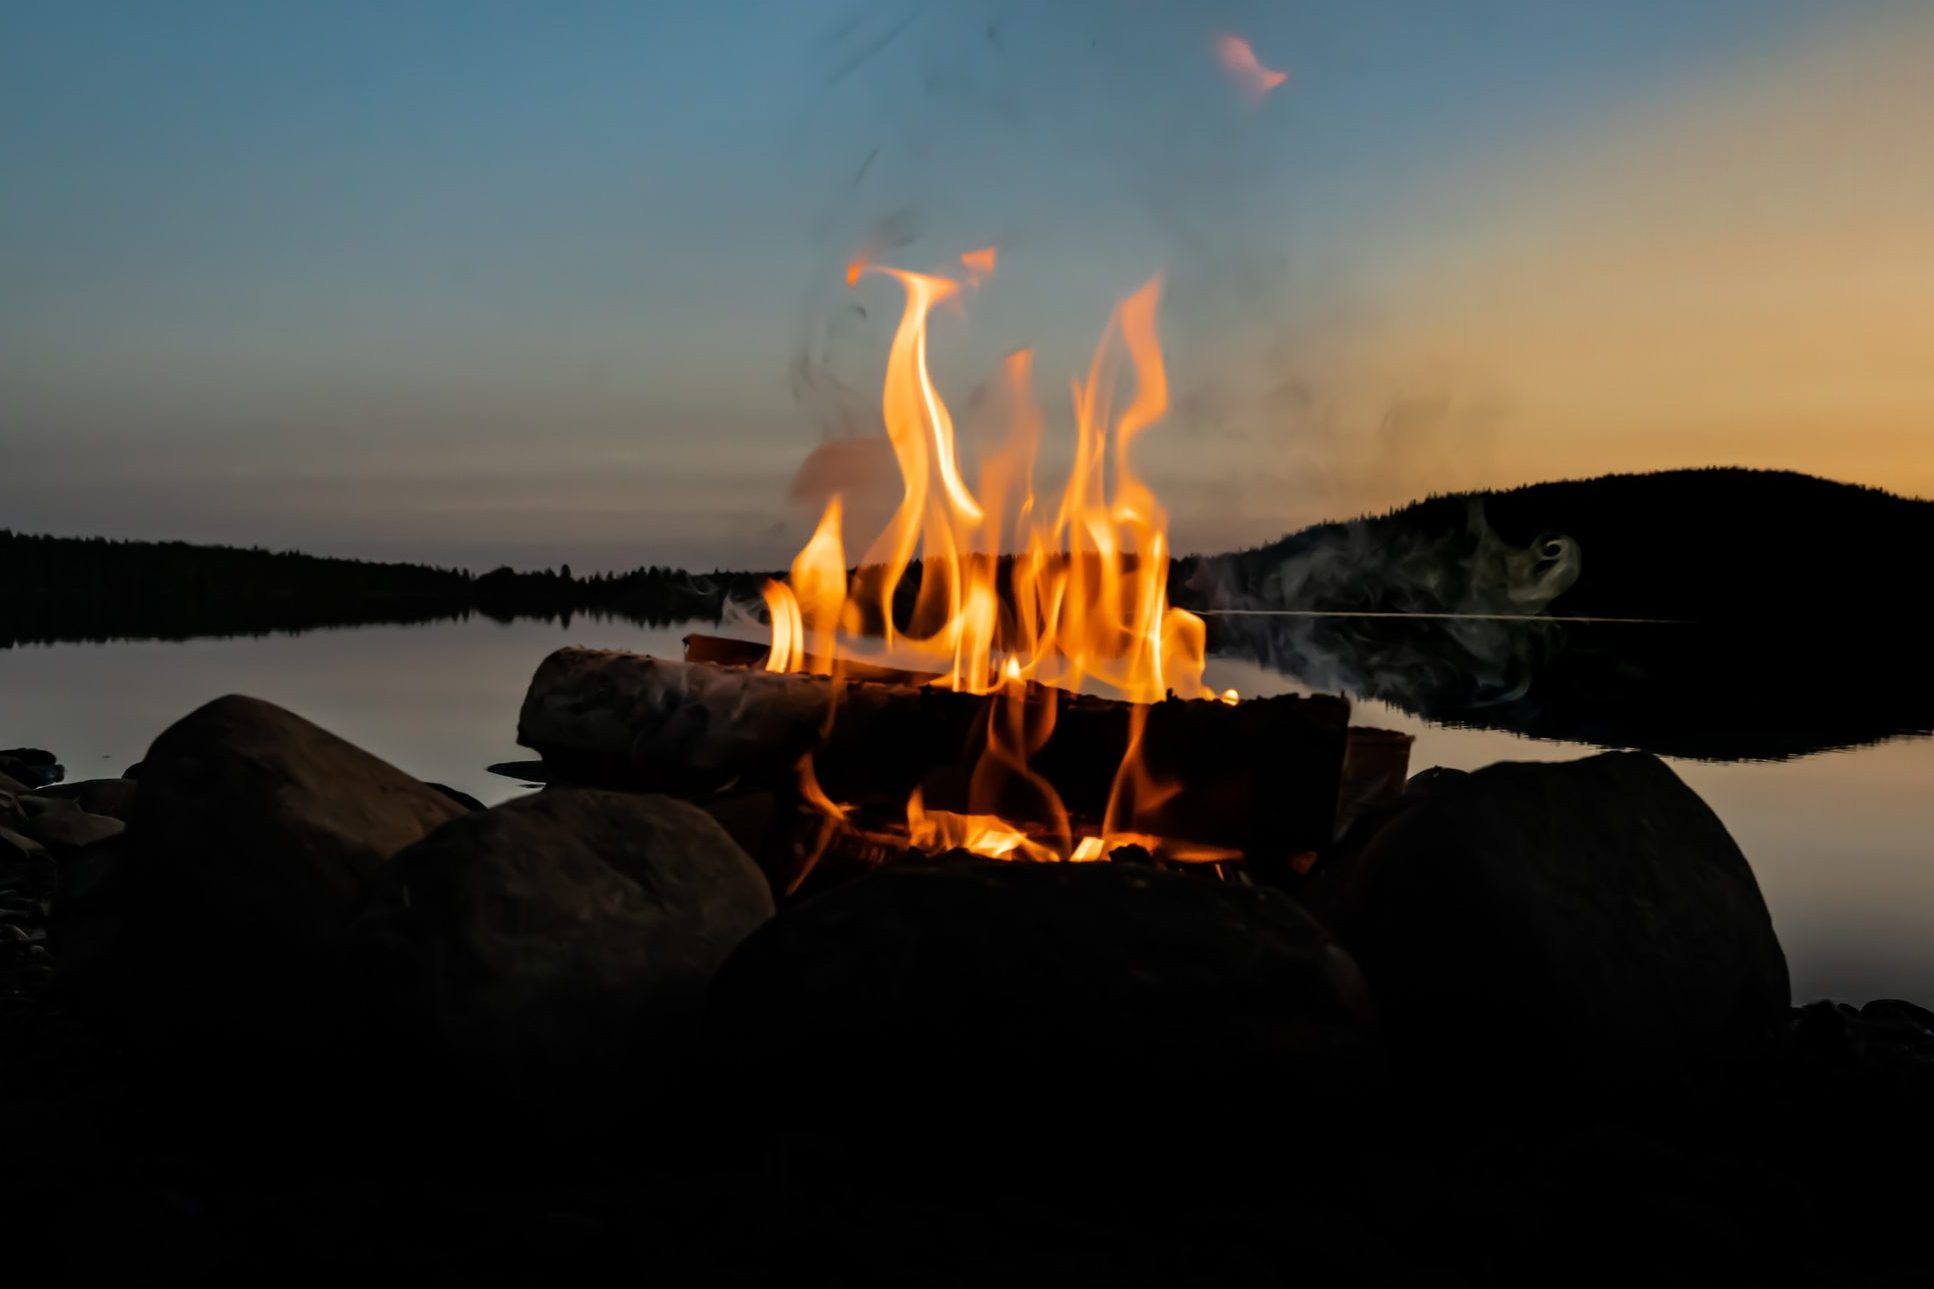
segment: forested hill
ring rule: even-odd
[[[1470,586],[1470,577],[1564,588],[1541,604],[1530,594],[1525,606],[1558,614],[1710,620],[1765,615],[1800,632],[1853,629],[1862,616],[1918,612],[1909,590],[1924,580],[1934,549],[1934,503],[1793,472],[1710,468],[1540,483],[1505,490],[1436,496],[1378,516],[1310,527],[1253,550],[1186,561],[1177,570],[1178,598],[1206,603],[1217,596],[1292,608],[1507,608],[1508,597]],[[1540,546],[1550,536],[1569,541]]]
[[[1854,631],[1861,619],[1910,613],[1918,608],[1906,590],[1924,580],[1934,549],[1934,503],[1791,472],[1714,468],[1542,483],[1505,490],[1434,496],[1382,515],[1310,527],[1253,550],[1177,561],[1171,577],[1175,602],[1192,607],[1493,611],[1710,620],[1763,615],[1796,631],[1795,648],[1819,630]],[[658,566],[581,578],[558,570],[489,573],[218,546],[27,535],[0,529],[0,646],[28,641],[233,635],[486,614],[496,618],[602,613],[653,623],[717,617],[728,598],[755,605],[767,573],[693,573]]]
[[[526,573],[503,568],[485,574],[406,563],[383,563],[211,545],[28,535],[0,529],[0,645],[34,641],[125,638],[180,638],[306,630],[319,627],[427,621],[479,613],[499,618],[599,612],[653,622],[715,616],[727,595],[756,600],[763,574],[726,573],[702,575],[658,567],[578,578],[568,568]]]

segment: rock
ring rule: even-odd
[[[120,835],[127,827],[120,819],[85,812],[73,800],[32,796],[18,799],[27,816],[19,829],[51,849],[60,852],[76,851]]]
[[[150,748],[137,783],[136,822],[130,834],[144,889],[153,895],[158,920],[180,923],[180,935],[219,945],[224,956],[260,968],[243,950],[273,959],[322,945],[345,924],[366,881],[384,860],[464,811],[448,798],[350,743],[273,704],[239,695],[210,701],[163,732]]]
[[[1423,775],[1397,815],[1358,852],[1341,856],[1312,883],[1311,906],[1353,951],[1377,997],[1400,1072],[1443,1091],[1483,1091],[1503,1098],[1646,1089],[1752,1062],[1776,1043],[1790,1004],[1786,963],[1749,865],[1717,817],[1664,763],[1645,753],[1612,753],[1567,763],[1504,763],[1466,774]]]
[[[131,818],[137,790],[136,784],[128,778],[86,780],[50,785],[37,790],[34,794],[42,797],[74,801],[82,810],[95,815],[104,815],[126,822]]]
[[[1857,1097],[1869,1111],[1880,1100],[1900,1104],[1923,1117],[1934,1091],[1934,1012],[1903,1000],[1881,998],[1860,1008],[1824,1001],[1795,1009],[1791,1023],[1795,1058],[1802,1066],[1830,1073],[1843,1085],[1840,1095]]]
[[[69,1002],[97,1005],[102,991],[114,988],[113,970],[125,927],[125,897],[128,887],[128,854],[122,839],[111,839],[62,856],[58,865],[52,908],[52,939],[58,962],[61,988]]]
[[[40,842],[10,828],[0,826],[0,888],[31,891],[44,886],[51,879],[52,859]]]
[[[28,791],[57,782],[64,777],[64,770],[53,753],[42,749],[19,747],[0,750],[0,774],[23,785]]]
[[[62,857],[59,864],[55,902],[56,918],[107,908],[118,909],[128,886],[128,852],[123,840],[118,838],[103,841]]]
[[[754,1132],[837,1133],[837,1150],[867,1158],[862,1174],[903,1177],[913,1186],[954,1184],[976,1174],[966,1161],[1000,1166],[1003,1189],[1080,1170],[1107,1195],[1147,1194],[1144,1185],[1232,1184],[1233,1170],[1285,1165],[1275,1152],[1296,1137],[1295,1169],[1314,1169],[1318,1137],[1349,1133],[1364,1121],[1354,1110],[1377,1083],[1380,1047],[1372,1002],[1354,963],[1320,926],[1284,893],[1127,864],[963,863],[893,866],[787,909],[743,944],[712,984],[705,1032],[707,1081],[768,1112]]]
[[[571,1070],[607,1067],[652,1049],[664,1027],[696,1015],[708,979],[734,947],[772,914],[772,899],[764,876],[712,818],[691,804],[668,798],[563,788],[528,796],[447,823],[385,865],[348,937],[348,956],[404,1043],[428,1041],[484,1079],[520,1080]]]
[[[469,811],[480,811],[486,808],[480,800],[471,795],[441,783],[426,781],[425,785]]]

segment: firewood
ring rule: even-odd
[[[735,638],[696,633],[683,638],[686,661],[753,667],[763,667],[769,654],[769,645]],[[941,673],[892,667],[854,659],[840,659],[838,666],[844,678],[895,684],[924,685],[940,678]],[[830,666],[818,655],[807,653],[804,659],[806,671],[824,673],[830,671]]]
[[[800,760],[810,753],[817,781],[834,801],[896,811],[918,787],[928,808],[963,811],[988,805],[967,800],[970,775],[984,748],[993,698],[931,687],[874,683],[566,647],[546,658],[534,677],[520,713],[519,742],[539,752],[565,778],[698,796],[735,783],[780,788],[795,786]],[[1285,859],[1331,841],[1348,732],[1349,702],[1337,696],[1264,697],[1232,705],[1216,701],[1171,699],[1148,706],[1142,758],[1153,777],[1180,789],[1140,827],[1167,837]],[[1131,735],[1130,703],[1035,687],[1026,696],[1037,715],[1054,705],[1054,729],[1029,765],[1054,788],[1076,821],[1099,824]],[[1018,781],[995,810],[1011,819],[1045,822],[1034,794]]]

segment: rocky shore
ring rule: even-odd
[[[1132,862],[1035,866],[950,858],[895,866],[788,903],[703,802],[557,786],[490,808],[396,768],[280,707],[228,696],[177,721],[121,779],[68,783],[51,753],[0,749],[0,1110],[12,1283],[138,1275],[143,1283],[413,1276],[551,1282],[619,1275],[656,1283],[1464,1284],[1655,1279],[1677,1284],[1919,1282],[1924,1152],[1934,1144],[1934,1014],[1900,1000],[1791,1007],[1785,962],[1746,858],[1711,811],[1660,761],[1638,753],[1417,775],[1400,805],[1358,827],[1293,889],[1218,881]]]

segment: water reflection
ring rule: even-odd
[[[1357,721],[1416,733],[1413,767],[1473,768],[1500,760],[1571,759],[1606,744],[1659,750],[1721,816],[1752,862],[1788,954],[1797,998],[1934,997],[1934,871],[1927,840],[1934,832],[1934,739],[1887,739],[1887,734],[1926,728],[1925,684],[1878,646],[1837,673],[1810,670],[1827,652],[1788,626],[1771,658],[1674,629],[1582,632],[1575,625],[1548,624],[1503,642],[1408,623],[1368,625],[1328,622],[1248,638],[1251,647],[1213,657],[1205,680],[1252,696],[1353,682],[1359,693]],[[43,745],[60,753],[74,778],[119,774],[170,723],[209,698],[240,691],[285,705],[409,771],[496,802],[525,791],[519,781],[487,773],[487,765],[529,757],[515,742],[516,711],[534,668],[550,649],[573,643],[678,656],[688,631],[718,629],[710,622],[645,627],[626,621],[473,619],[184,642],[142,641],[0,648],[0,745]],[[1476,640],[1492,672],[1462,672],[1442,659]],[[1897,706],[1880,700],[1897,688],[1911,696]],[[1306,679],[1274,668],[1307,665]]]
[[[1726,625],[1521,618],[1231,614],[1211,618],[1211,643],[1221,653],[1247,658],[1312,687],[1374,698],[1431,722],[1706,760],[1778,760],[1934,731],[1934,681],[1905,629],[1845,622],[1820,625],[1796,619]]]

